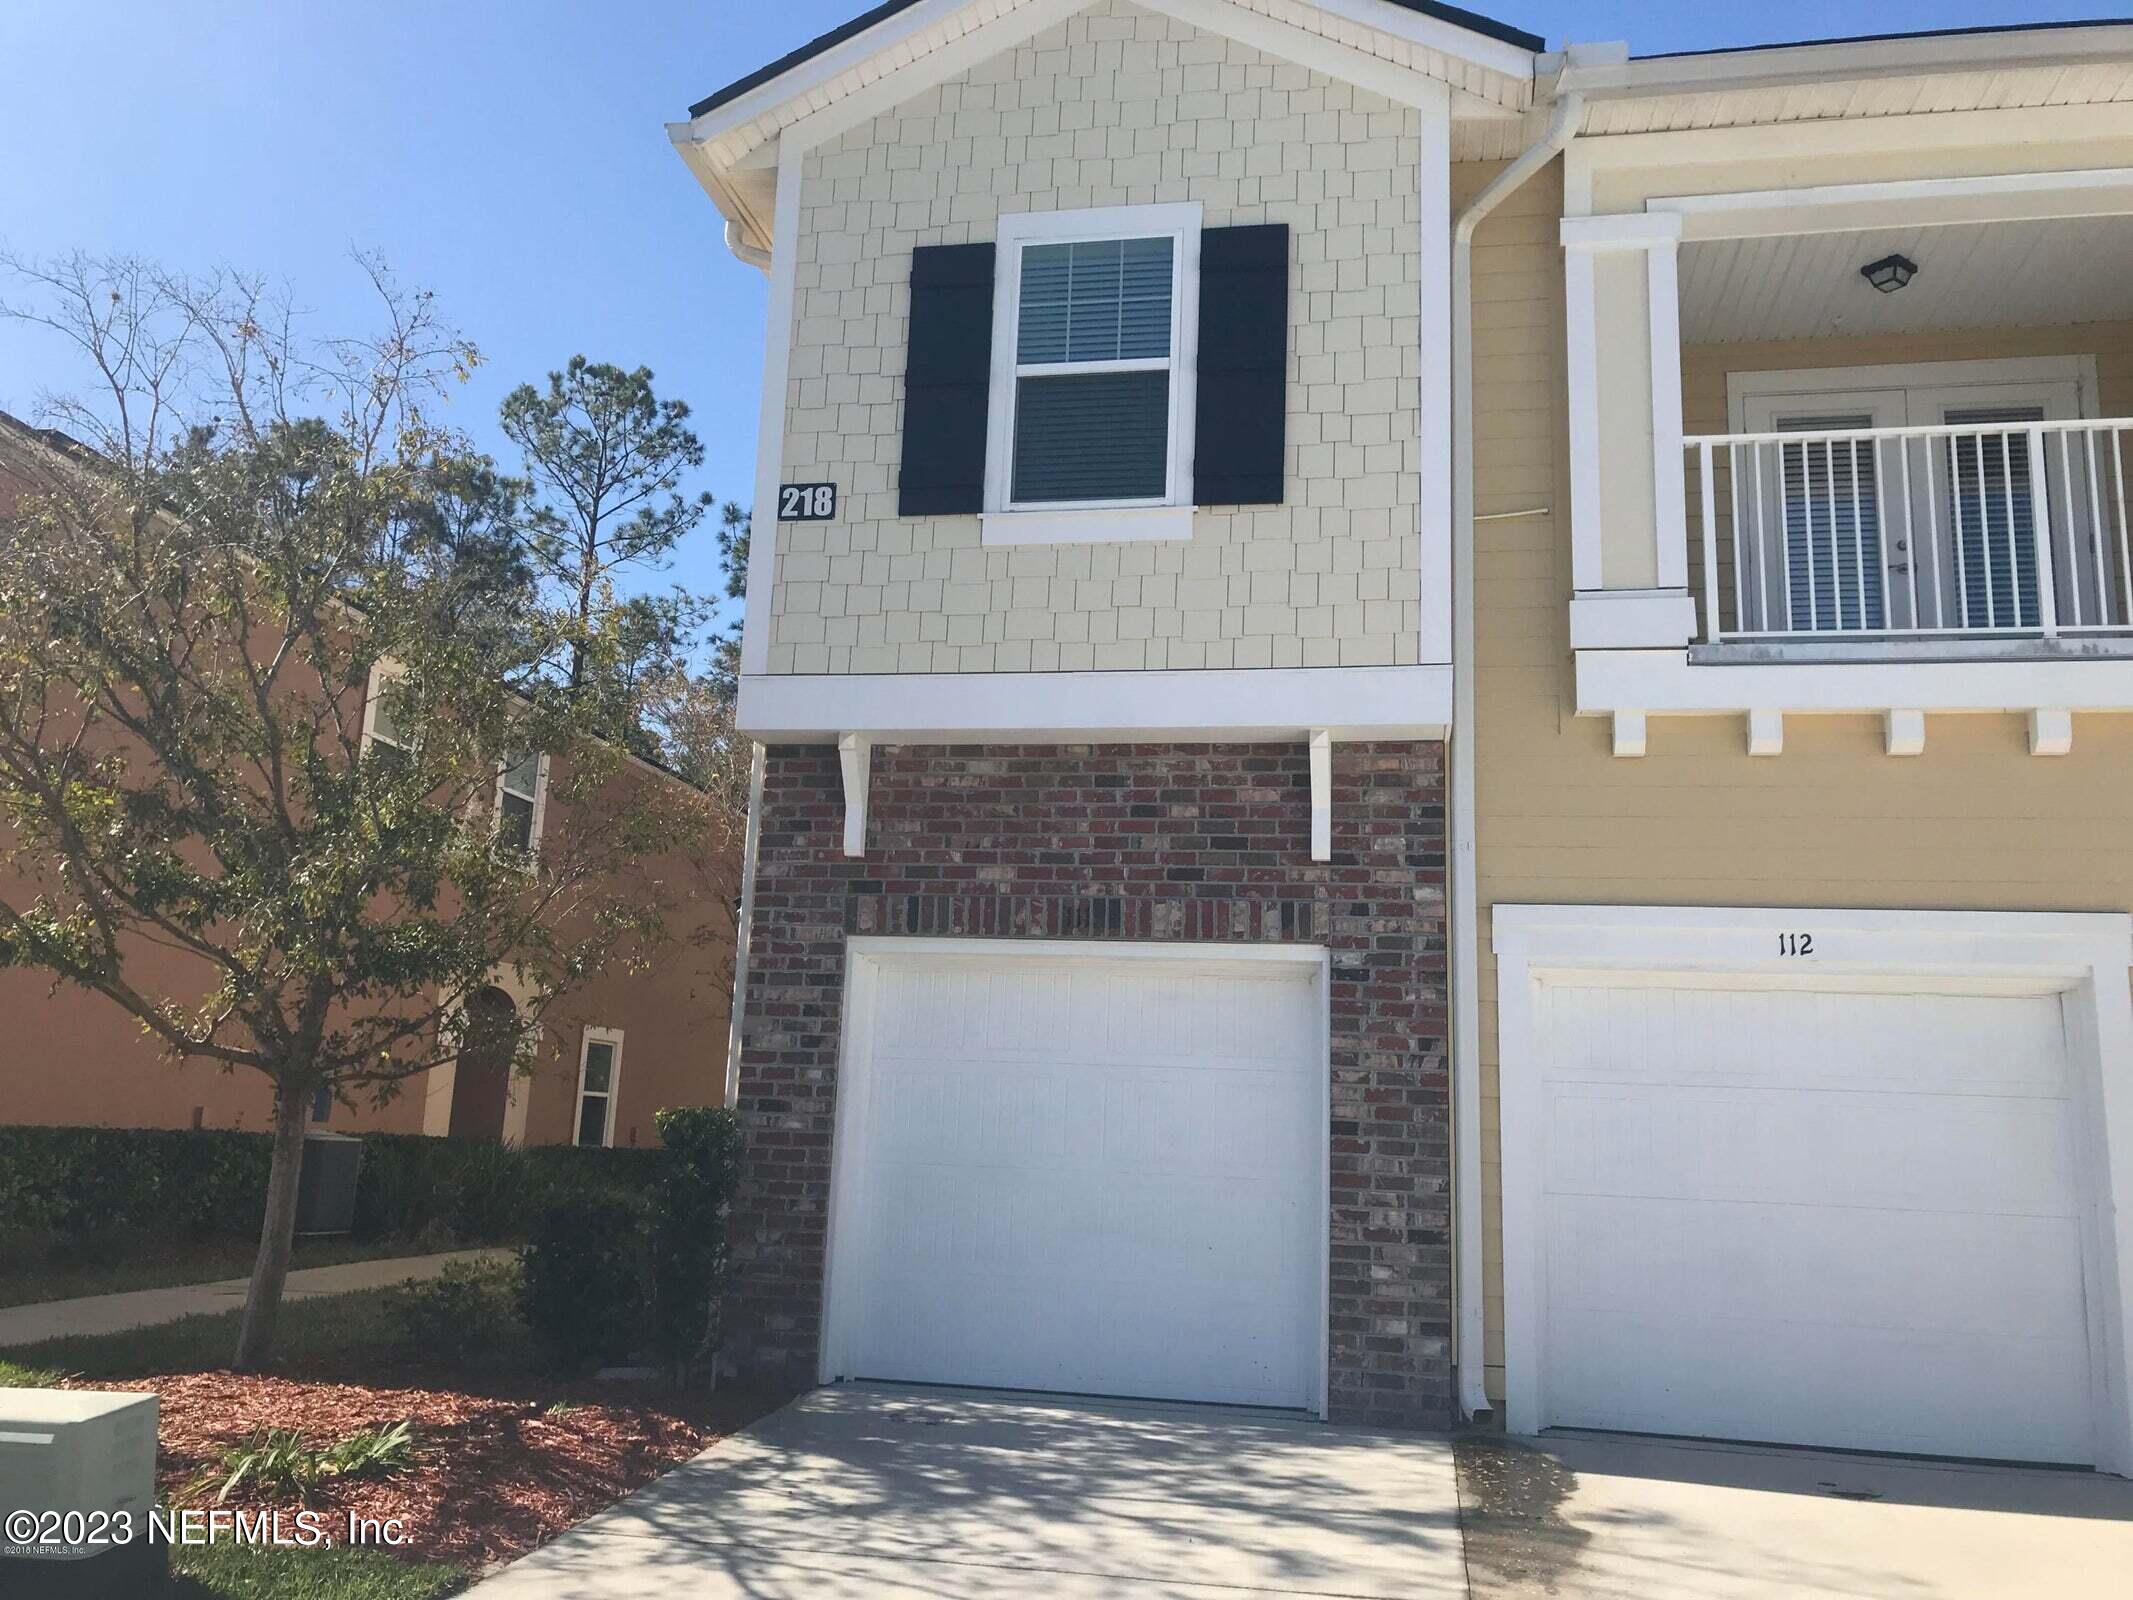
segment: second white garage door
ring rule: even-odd
[[[1545,1423],[2054,1463],[2095,1460],[2077,1124],[2060,996],[1694,986],[1651,979],[1542,984],[1535,1014],[1540,1148],[1505,1155],[1539,1164]]]
[[[1272,958],[1058,953],[1032,947],[952,955],[855,940],[835,1157],[824,1375],[1307,1408],[1321,1405],[1327,1141],[1321,969],[1315,951]]]

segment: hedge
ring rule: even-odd
[[[122,1229],[152,1236],[253,1237],[260,1225],[270,1159],[270,1135],[232,1130],[128,1130],[78,1127],[0,1126],[0,1228],[74,1235]],[[468,1243],[522,1238],[548,1202],[581,1191],[645,1192],[657,1176],[658,1151],[643,1149],[515,1148],[413,1135],[367,1134],[354,1223],[357,1237],[412,1236],[437,1227]]]

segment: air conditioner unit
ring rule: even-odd
[[[154,1394],[40,1389],[0,1389],[0,1513],[29,1513],[29,1528],[18,1515],[0,1527],[0,1593],[50,1600],[117,1600],[161,1593],[168,1547],[148,1535],[153,1502],[159,1404]],[[120,1529],[131,1529],[131,1540],[117,1543]],[[34,1528],[34,1540],[20,1543],[19,1535]]]

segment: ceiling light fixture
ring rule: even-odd
[[[1906,287],[1918,271],[1917,264],[1901,254],[1892,254],[1861,267],[1860,272],[1875,289],[1886,295]]]

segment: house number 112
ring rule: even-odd
[[[1789,957],[1804,957],[1814,954],[1814,935],[1810,933],[1779,933],[1778,938],[1780,956]]]

